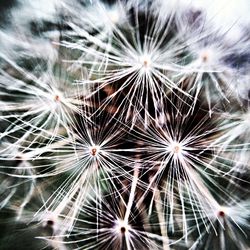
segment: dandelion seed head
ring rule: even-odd
[[[183,154],[184,151],[183,146],[182,144],[176,141],[172,141],[174,142],[171,142],[167,150],[167,151],[173,155],[175,156],[173,157],[177,157]]]
[[[54,91],[51,93],[50,94],[48,98],[49,106],[50,107],[52,111],[56,109],[58,106],[62,104],[64,100],[63,101],[63,97],[62,93],[59,93],[59,91]],[[45,101],[44,105],[47,105],[46,100]]]
[[[95,145],[93,146],[91,146],[89,150],[90,154],[94,157],[97,156],[100,151],[100,147]]]
[[[52,89],[51,96],[52,101],[58,103],[58,102],[62,102],[64,99],[64,94],[60,91],[57,89]]]
[[[126,232],[126,228],[125,227],[121,227],[121,229],[120,227],[121,233],[125,233]]]
[[[146,75],[150,75],[150,73],[152,70],[152,60],[150,56],[148,55],[144,55],[139,57],[138,67],[140,75],[144,77]]]
[[[175,145],[173,145],[173,149],[172,149],[174,154],[178,154],[182,152],[182,148],[180,144],[179,143],[175,143]]]
[[[198,61],[199,61],[201,65],[205,66],[209,66],[216,65],[218,62],[219,51],[216,51],[216,49],[211,47],[206,47],[198,51]]]
[[[20,152],[19,151],[15,157],[15,160],[20,161],[20,162],[23,161],[27,160],[24,154]]]
[[[151,66],[151,59],[149,55],[145,55],[140,57],[140,62],[144,70],[146,70],[150,68]]]
[[[61,91],[57,89],[53,89],[49,94],[48,99],[49,99],[48,101],[50,104],[51,110],[53,111],[59,107],[70,105],[70,101],[67,99],[66,94]],[[47,105],[47,103],[44,104]],[[58,111],[60,112],[59,109]],[[46,100],[45,101],[46,103]]]
[[[0,63],[5,62],[0,72],[1,120],[1,138],[6,137],[13,146],[0,145],[1,155],[0,175],[1,179],[0,207],[15,208],[16,220],[35,221],[52,235],[40,237],[45,239],[52,248],[64,250],[68,244],[74,244],[69,248],[88,249],[170,249],[172,245],[185,239],[183,247],[195,249],[199,248],[226,249],[226,245],[234,241],[246,250],[237,235],[249,228],[249,200],[245,198],[248,189],[244,186],[244,192],[235,195],[225,186],[227,182],[233,187],[234,181],[246,175],[249,159],[247,155],[250,126],[250,112],[231,101],[231,97],[236,98],[235,91],[242,93],[241,97],[249,101],[248,53],[249,37],[240,30],[234,29],[235,38],[229,41],[227,37],[228,22],[216,26],[217,20],[221,20],[224,5],[208,10],[201,8],[205,3],[195,9],[195,0],[116,1],[112,0],[64,1],[57,6],[54,2],[50,21],[43,24],[44,15],[40,15],[31,28],[50,44],[35,44],[37,39],[24,39],[22,53],[9,60],[7,52],[1,52]],[[23,39],[7,39],[12,46],[3,44],[7,51]],[[237,110],[228,121],[220,115],[221,109],[227,113]],[[234,159],[234,154],[243,151],[247,161]],[[31,208],[37,204],[40,209],[35,211]],[[219,103],[221,97],[229,103]],[[44,50],[48,55],[38,55]],[[24,20],[26,27],[31,26]],[[29,11],[21,16],[28,16]],[[215,241],[213,235],[219,236]],[[248,65],[244,69],[240,65]]]
[[[119,22],[120,18],[120,16],[118,10],[115,8],[111,8],[107,10],[107,14],[109,18],[112,23],[117,24]]]
[[[36,215],[38,216],[37,218],[43,228],[51,230],[53,235],[55,236],[55,235],[59,237],[60,235],[64,235],[67,231],[69,227],[69,221],[66,219],[64,218],[63,220],[62,214],[59,214],[58,212],[50,210],[47,210],[43,212],[40,212]],[[54,242],[50,242],[51,245]]]
[[[54,221],[52,220],[48,220],[47,223],[47,225],[52,227],[54,225]]]
[[[221,206],[221,208],[220,206],[217,212],[217,216],[220,218],[223,218],[227,215],[228,211],[226,207]]]
[[[55,95],[54,99],[56,102],[60,101],[60,96],[59,95]]]
[[[117,234],[121,234],[123,235],[128,232],[130,232],[128,231],[132,228],[131,227],[126,221],[122,220],[120,220],[120,219],[116,221],[115,226],[115,231]]]
[[[50,227],[54,230],[56,229],[57,225],[58,218],[56,214],[52,212],[46,212],[46,213],[42,215],[41,222],[42,220],[42,226],[45,227]]]

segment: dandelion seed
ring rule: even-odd
[[[52,142],[60,129],[64,129],[69,136],[73,136],[70,127],[74,121],[73,113],[84,113],[80,108],[84,103],[79,95],[79,87],[75,88],[72,84],[67,82],[67,79],[56,79],[52,71],[52,69],[38,77],[31,73],[19,67],[18,65],[6,58],[5,58],[12,68],[13,67],[20,75],[21,73],[23,79],[19,79],[5,72],[1,71],[1,82],[0,84],[2,88],[1,96],[6,99],[6,96],[13,96],[14,100],[6,100],[2,111],[3,113],[0,119],[10,121],[10,124],[1,135],[1,138],[14,135],[13,134],[18,131],[22,131],[22,135],[16,142],[16,144],[21,143],[24,139],[35,138],[33,140],[50,137]],[[14,118],[16,122],[11,122]]]
[[[89,192],[100,193],[104,185],[107,190],[112,187],[118,191],[119,186],[124,178],[130,179],[130,166],[132,162],[132,157],[131,159],[125,155],[123,157],[122,152],[126,153],[127,149],[118,149],[118,147],[127,131],[120,130],[117,122],[112,126],[105,122],[109,119],[108,115],[104,120],[96,118],[95,122],[87,122],[79,115],[77,124],[74,126],[76,129],[73,139],[69,138],[63,139],[64,142],[60,148],[55,148],[53,144],[44,148],[43,155],[52,150],[56,158],[56,163],[53,167],[41,166],[36,167],[36,177],[41,178],[58,175],[68,172],[68,176],[45,203],[46,207],[57,214],[61,214],[66,213],[71,219],[67,221],[68,227],[68,233],[72,230],[79,213],[81,206],[84,202]],[[128,152],[132,152],[129,148]]]
[[[225,218],[225,213],[223,208],[219,211],[218,212],[218,216],[223,218],[224,216]]]
[[[241,110],[233,113],[221,113],[221,116],[226,120],[228,121],[224,126],[226,132],[222,135],[219,141],[222,145],[223,148],[227,148],[234,147],[234,145],[238,143],[242,146],[240,150],[248,150],[249,146],[249,141],[248,139],[250,131],[250,117],[249,108],[241,108]]]
[[[98,146],[92,146],[90,149],[91,154],[92,156],[96,156],[99,152],[99,150],[100,150]]]
[[[107,44],[102,42],[97,35],[93,36],[81,28],[77,26],[77,34],[83,37],[86,43],[80,44],[71,43],[66,41],[62,43],[66,48],[78,49],[83,55],[76,63],[86,65],[89,70],[90,79],[81,81],[82,84],[87,84],[97,85],[92,95],[112,84],[114,88],[113,94],[109,96],[99,109],[103,109],[107,105],[113,102],[119,103],[117,109],[119,116],[131,117],[130,113],[135,116],[134,121],[140,111],[145,109],[146,114],[150,112],[152,104],[152,109],[156,108],[160,101],[170,93],[176,90],[185,93],[175,81],[171,77],[172,73],[182,71],[181,63],[182,65],[181,55],[185,52],[186,46],[172,30],[171,25],[175,25],[171,18],[167,26],[163,28],[158,25],[157,19],[149,15],[146,22],[148,26],[144,27],[143,19],[145,13],[136,5],[132,7],[134,19],[127,23],[124,30],[119,27],[115,27],[114,34],[111,41]],[[115,99],[122,95],[124,100],[119,101]],[[152,22],[152,28],[148,27]],[[88,43],[92,44],[90,48]]]
[[[197,209],[202,216],[206,216],[206,207],[211,203],[212,197],[207,185],[214,182],[212,176],[217,175],[227,175],[231,176],[230,170],[230,166],[224,163],[229,159],[225,156],[221,156],[222,150],[228,150],[220,144],[220,137],[226,131],[223,125],[223,122],[213,116],[213,118],[209,118],[209,113],[195,110],[193,114],[190,112],[194,109],[186,103],[171,101],[176,104],[176,107],[169,106],[166,102],[167,109],[163,111],[165,123],[158,123],[158,119],[150,118],[146,133],[139,127],[134,136],[139,139],[144,143],[144,147],[140,147],[138,151],[143,153],[143,158],[145,169],[143,173],[144,177],[149,176],[149,183],[145,182],[142,186],[147,191],[143,198],[156,184],[164,197],[162,203],[166,205],[165,211],[168,215],[170,225],[174,225],[174,208],[180,203],[184,224],[185,222],[186,212],[189,203],[194,213]],[[183,225],[183,233],[187,235],[187,225]],[[179,113],[179,109],[186,109],[187,115],[182,115],[183,111]],[[223,165],[219,160],[223,159]]]
[[[142,220],[147,221],[147,218],[143,217],[143,213],[135,207],[135,200],[130,208],[126,208],[126,201],[118,194],[116,200],[109,199],[106,195],[101,198],[96,200],[91,197],[82,205],[79,217],[76,223],[76,231],[71,234],[76,239],[66,241],[67,244],[77,243],[82,247],[113,249],[119,249],[124,247],[127,249],[159,249],[160,245],[154,242],[153,239],[155,238],[163,240],[163,238],[155,234],[145,230],[142,226]],[[128,219],[125,218],[126,211],[129,211]]]
[[[230,246],[236,249],[248,249],[249,245],[246,239],[247,235],[246,233],[249,227],[247,221],[249,217],[249,213],[247,212],[249,201],[244,201],[237,204],[228,204],[225,206],[216,206],[214,215],[210,214],[210,222],[208,225],[207,231],[202,232],[197,240],[191,249],[199,249],[200,242],[202,242],[202,245],[207,247],[212,245],[212,247],[222,249],[226,249]]]
[[[29,178],[25,178],[26,175],[31,176],[34,174],[33,167],[22,152],[20,152],[20,148],[16,147],[10,147],[10,143],[4,142],[1,146],[1,150],[6,152],[0,156],[0,170],[2,182],[1,186],[0,201],[0,209],[7,207],[11,207],[13,202],[18,203],[20,208],[16,212],[16,221],[20,220],[24,209],[30,201],[35,189],[36,181],[35,177]],[[22,176],[24,178],[18,178],[18,176]],[[22,193],[19,192],[23,189]]]

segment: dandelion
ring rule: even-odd
[[[127,202],[124,197],[114,191],[111,195],[117,198],[108,198],[108,196],[96,197],[88,197],[88,200],[81,206],[81,210],[72,235],[77,240],[66,240],[64,244],[71,244],[76,243],[79,245],[79,249],[90,248],[117,249],[159,249],[161,243],[154,242],[154,238],[161,239],[158,235],[150,232],[150,225],[146,224],[149,219],[143,214],[145,214],[136,204],[135,192],[137,179],[137,175],[135,171],[128,200]]]
[[[64,46],[73,50],[79,50],[82,54],[83,59],[78,59],[74,61],[79,64],[84,65],[88,68],[90,79],[79,82],[85,84],[89,83],[97,86],[92,94],[111,85],[113,90],[112,94],[108,96],[101,108],[110,103],[118,103],[117,110],[121,117],[131,118],[130,114],[137,116],[141,110],[145,110],[146,115],[151,109],[155,109],[161,100],[166,97],[169,92],[173,92],[177,90],[183,92],[178,84],[175,83],[171,77],[171,72],[181,71],[182,57],[186,52],[186,46],[179,37],[178,30],[174,30],[176,25],[170,16],[166,27],[160,27],[157,18],[151,16],[148,9],[142,10],[136,4],[131,7],[131,16],[124,25],[124,29],[116,26],[113,32],[112,41],[105,43],[96,35],[92,35],[84,29],[80,27],[76,27],[78,36],[83,37],[82,43],[78,43],[63,41]],[[121,101],[116,98],[123,97]]]
[[[188,30],[188,36],[184,34],[187,43],[188,49],[187,48],[189,61],[184,67],[183,72],[176,74],[177,79],[186,86],[188,93],[192,93],[194,97],[194,102],[196,102],[201,92],[205,99],[206,97],[210,110],[218,99],[229,102],[229,103],[236,100],[239,102],[237,92],[235,92],[235,74],[239,75],[240,73],[238,69],[227,63],[228,59],[237,53],[237,45],[235,46],[229,45],[223,34],[219,31],[210,29],[210,27],[203,27],[193,30]],[[184,28],[183,32],[187,33],[187,32]]]
[[[31,176],[34,174],[33,170],[33,166],[30,164],[17,147],[10,147],[10,143],[4,141],[1,145],[1,150],[6,148],[9,150],[4,150],[5,154],[2,154],[0,160],[1,186],[1,190],[0,209],[6,207],[10,207],[13,201],[18,202],[19,204],[19,208],[16,214],[16,220],[19,220],[22,214],[23,210],[30,200],[33,194],[36,183],[36,178],[25,178],[21,179],[16,176],[28,175]]]
[[[221,115],[224,118],[228,120],[228,122],[224,126],[226,132],[222,135],[220,139],[219,139],[222,144],[224,148],[226,148],[235,147],[231,145],[235,145],[238,141],[241,146],[241,150],[248,150],[249,146],[249,143],[247,138],[249,137],[249,131],[250,119],[249,108],[243,106],[238,110],[234,112],[231,111],[227,112],[222,112]]]
[[[223,123],[215,116],[209,117],[209,113],[201,110],[201,106],[195,109],[179,100],[179,103],[173,98],[171,102],[164,104],[168,109],[163,110],[158,119],[152,118],[145,133],[139,127],[135,134],[135,138],[140,138],[142,146],[138,148],[139,152],[143,152],[144,172],[143,176],[148,176],[149,183],[141,184],[148,192],[156,184],[163,196],[155,202],[159,202],[166,207],[166,212],[169,217],[170,225],[174,225],[174,212],[176,207],[181,203],[181,212],[183,216],[183,220],[185,223],[185,212],[189,203],[194,213],[197,209],[203,216],[207,213],[202,209],[210,204],[212,198],[209,189],[209,184],[214,184],[213,176],[228,174],[230,177],[230,165],[225,164],[229,160],[226,155],[222,156],[222,146],[219,142],[220,136],[223,136]],[[183,232],[187,235],[187,225],[183,225]],[[169,103],[176,103],[176,107],[169,106]],[[185,109],[185,115],[183,115]]]
[[[54,187],[54,182],[51,178],[49,181],[38,182],[34,185],[34,189],[29,201],[27,205],[23,209],[22,213],[18,219],[18,220],[13,221],[9,218],[3,219],[3,223],[11,223],[13,228],[9,230],[6,230],[5,235],[10,239],[16,240],[14,244],[9,244],[9,247],[14,247],[17,242],[22,247],[40,248],[44,247],[57,248],[64,250],[68,249],[62,244],[64,243],[54,242],[50,240],[59,235],[63,235],[67,230],[67,225],[65,221],[61,215],[54,213],[50,211],[46,208],[37,214],[37,210],[44,205],[44,201],[49,194],[47,191],[49,186],[51,191]],[[20,207],[18,203],[12,202],[9,206],[7,212],[15,212],[19,214]],[[16,234],[13,229],[25,232],[20,235]]]
[[[35,141],[44,137],[46,138],[50,137],[51,142],[62,129],[70,136],[72,136],[69,126],[73,121],[72,114],[83,112],[80,108],[83,104],[83,102],[80,98],[79,93],[79,88],[72,85],[63,74],[61,79],[56,76],[50,67],[47,71],[38,76],[22,68],[12,61],[5,57],[4,58],[15,72],[15,76],[9,73],[1,70],[1,95],[4,101],[4,104],[2,108],[2,114],[0,118],[3,121],[7,121],[10,125],[1,134],[1,138],[8,137],[13,137],[15,132],[19,131],[23,134],[15,141],[16,146],[26,139]],[[19,79],[18,75],[22,75]]]
[[[249,245],[247,240],[249,227],[248,223],[249,217],[249,202],[248,198],[247,191],[239,187],[240,181],[232,178],[230,178],[232,182],[227,185],[227,189],[230,194],[222,194],[223,191],[218,191],[221,196],[215,194],[215,198],[211,201],[211,206],[207,209],[207,213],[208,217],[207,225],[203,232],[199,234],[197,240],[195,240],[191,249],[200,249],[200,246],[207,248],[212,246],[213,248],[226,249],[234,248],[235,249],[247,249]],[[239,189],[245,193],[239,196],[235,194],[240,190],[236,190]],[[233,182],[235,186],[232,185]]]
[[[131,149],[127,150],[123,148],[118,149],[126,132],[115,123],[111,128],[111,124],[106,124],[108,117],[100,122],[99,126],[97,117],[95,122],[87,122],[79,115],[78,125],[75,123],[75,133],[73,137],[59,139],[56,143],[37,148],[32,149],[32,151],[27,153],[31,158],[36,159],[38,154],[40,160],[41,158],[50,159],[52,163],[49,165],[36,165],[34,174],[26,177],[45,178],[52,176],[58,176],[67,173],[56,191],[47,199],[46,204],[47,209],[58,214],[67,213],[71,220],[68,224],[68,231],[72,230],[79,213],[81,206],[86,199],[86,196],[89,192],[100,193],[103,188],[109,190],[111,187],[117,190],[122,180],[130,178],[130,166],[133,161],[126,155],[126,151],[131,152]]]
[[[22,248],[35,249],[50,248],[63,250],[72,249],[134,250],[205,249],[248,249],[249,225],[249,116],[248,70],[249,62],[249,39],[246,22],[237,17],[236,7],[229,20],[220,19],[224,2],[209,6],[194,0],[145,1],[135,0],[75,0],[73,1],[52,1],[45,6],[46,1],[20,3],[18,8],[7,10],[12,19],[9,25],[0,23],[0,107],[0,217],[5,226],[0,235],[0,245],[7,249]],[[233,2],[229,2],[225,12]]]

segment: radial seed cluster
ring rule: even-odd
[[[230,0],[225,3],[214,1],[208,6],[206,1],[185,0],[93,0],[31,1],[7,1],[3,6],[4,15],[0,22],[0,222],[2,229],[0,233],[0,249],[49,249],[68,250],[72,249],[93,250],[180,250],[184,249],[201,250],[245,250],[250,248],[250,140],[250,54],[249,19],[245,13],[250,6],[243,1]],[[236,16],[228,15],[230,5]]]

